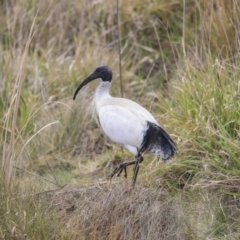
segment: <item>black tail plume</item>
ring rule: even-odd
[[[174,142],[170,137],[161,127],[154,123],[147,121],[147,129],[144,136],[142,144],[141,143],[140,153],[151,153],[161,158],[165,161],[167,161],[170,157],[174,155],[176,151],[176,146]]]

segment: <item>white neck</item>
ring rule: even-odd
[[[98,113],[99,111],[99,110],[102,105],[103,101],[107,98],[111,98],[110,94],[109,93],[109,89],[111,85],[111,83],[109,82],[101,82],[96,92],[95,97],[96,104],[97,110]]]

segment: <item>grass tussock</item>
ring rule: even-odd
[[[169,105],[159,106],[169,113],[167,117],[169,121],[176,120],[176,125],[175,129],[177,137],[184,143],[184,149],[179,149],[185,153],[177,157],[182,159],[169,166],[171,180],[179,181],[179,175],[184,176],[182,184],[204,186],[209,185],[223,189],[225,188],[229,189],[230,185],[238,192],[239,166],[240,149],[239,146],[239,121],[240,117],[239,112],[239,103],[238,99],[240,95],[239,88],[238,72],[239,70],[238,66],[234,66],[229,63],[217,60],[208,64],[208,69],[196,69],[188,61],[181,74],[177,73],[172,83],[173,88],[170,94],[173,99],[171,109],[169,109]],[[177,178],[172,177],[172,170],[177,172]],[[181,135],[177,134],[181,131]]]
[[[183,214],[180,208],[172,197],[168,196],[164,191],[137,186],[134,190],[129,186],[123,185],[110,185],[105,183],[97,185],[92,185],[80,188],[65,188],[59,191],[47,194],[47,198],[49,203],[49,207],[55,209],[65,226],[67,231],[71,233],[73,238],[90,239],[125,239],[127,236],[127,239],[187,239],[184,231],[184,221],[181,220]]]
[[[238,1],[198,0],[183,1],[169,0],[120,1],[119,27],[116,1],[27,1],[0,1],[0,133],[1,137],[0,154],[0,217],[0,238],[5,239],[192,239],[239,239],[240,155],[240,90],[239,37],[240,7]],[[92,112],[91,103],[97,83],[93,83],[82,90],[76,102],[71,101],[76,87],[96,66],[106,64],[112,68],[114,75],[112,95],[121,96],[118,48],[118,35],[121,39],[122,81],[124,96],[140,103],[152,112],[177,143],[179,153],[167,164],[162,164],[149,157],[142,163],[137,188],[130,190],[121,178],[112,185],[105,182],[110,170],[106,167],[120,160],[132,160],[132,156],[103,135],[98,122]]]

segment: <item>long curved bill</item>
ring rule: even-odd
[[[74,94],[73,99],[74,101],[78,93],[81,89],[81,88],[90,82],[98,78],[98,76],[94,73],[93,73],[88,77],[79,85]]]

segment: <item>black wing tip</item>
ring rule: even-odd
[[[164,129],[163,129],[158,125],[154,123],[147,121],[147,128],[142,144],[140,151],[143,153],[144,152],[149,153],[147,152],[153,153],[155,152],[155,155],[160,155],[164,162],[166,161],[176,153],[176,145],[175,143]],[[156,153],[157,151],[159,153],[157,154]]]

